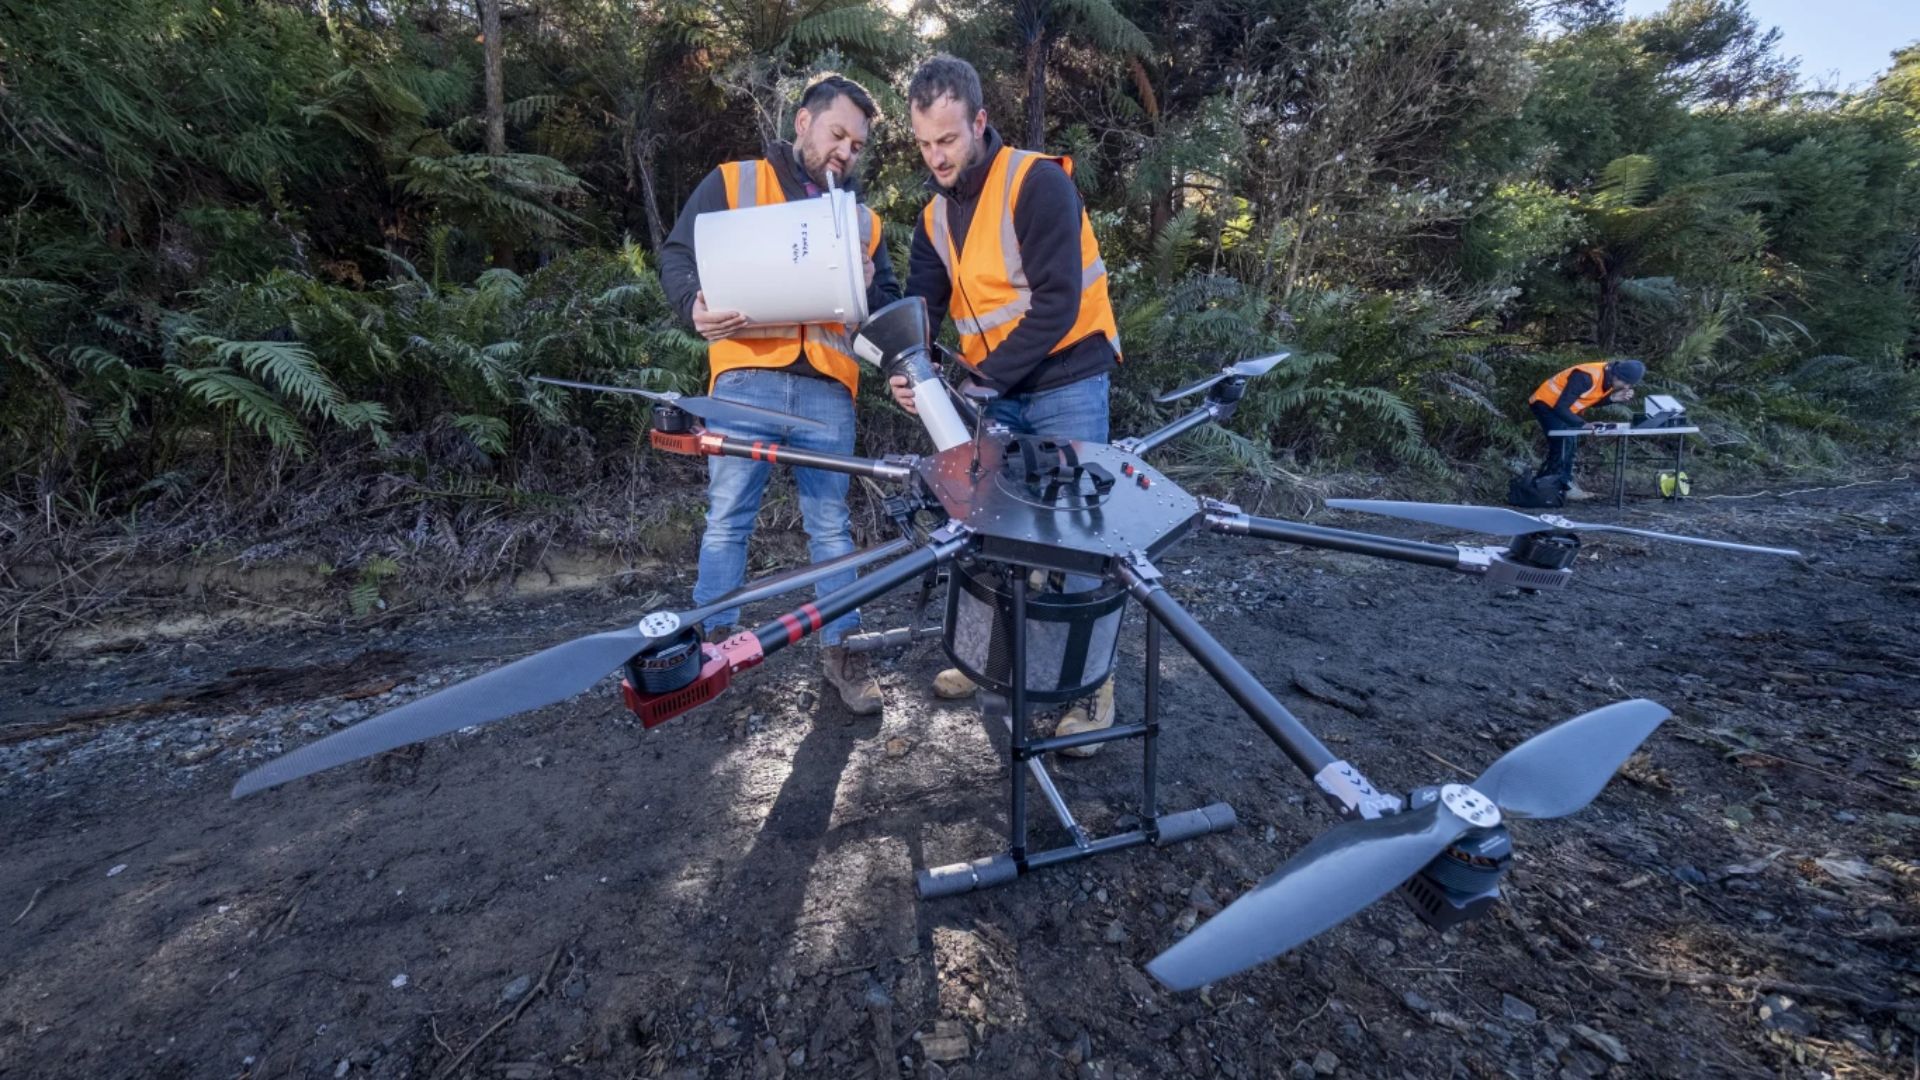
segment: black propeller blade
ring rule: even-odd
[[[1728,550],[1795,557],[1803,556],[1798,550],[1735,543],[1614,525],[1578,522],[1554,515],[1531,515],[1508,509],[1493,507],[1379,500],[1329,499],[1326,504],[1331,508],[1390,516],[1432,524],[1463,531],[1503,536],[1513,536],[1546,530],[1611,532]]]
[[[746,585],[698,608],[683,613],[657,612],[647,615],[634,627],[596,634],[566,642],[403,705],[269,761],[241,777],[231,793],[234,799],[301,777],[470,726],[489,723],[556,703],[587,690],[650,644],[675,635],[713,613],[794,590],[830,576],[894,555],[915,545],[904,536],[881,545],[792,570]]]
[[[1147,971],[1173,990],[1191,990],[1274,958],[1363,910],[1437,857],[1471,826],[1438,800],[1420,810],[1338,825],[1316,838],[1267,879],[1148,963]]]
[[[236,799],[268,787],[472,725],[485,724],[556,703],[588,689],[655,639],[638,626],[569,641],[414,701],[273,759],[242,776],[231,792]]]
[[[1178,389],[1161,395],[1154,400],[1160,403],[1168,403],[1212,387],[1218,383],[1231,378],[1248,378],[1265,374],[1290,356],[1286,351],[1268,356],[1243,360],[1228,366],[1220,371],[1190,383]]]
[[[1645,699],[1631,699],[1584,713],[1527,739],[1494,762],[1473,782],[1472,786],[1492,800],[1506,816],[1518,819],[1547,819],[1568,816],[1589,804],[1633,752],[1672,714],[1665,707]]]
[[[820,421],[780,411],[707,397],[684,396],[674,391],[657,391],[588,383],[533,375],[533,381],[558,386],[580,389],[637,395],[661,404],[672,405],[703,419],[720,423],[766,424],[823,429],[826,425]]]
[[[1359,912],[1414,875],[1471,830],[1499,825],[1503,812],[1514,817],[1550,818],[1567,815],[1587,805],[1638,746],[1671,713],[1657,703],[1637,698],[1591,711],[1536,735],[1501,757],[1470,786],[1445,785],[1440,799],[1420,809],[1374,819],[1344,822],[1323,833],[1267,879],[1152,961],[1147,970],[1175,991],[1196,988],[1272,959]]]

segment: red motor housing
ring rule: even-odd
[[[692,682],[678,689],[658,694],[650,694],[634,686],[630,679],[622,680],[622,695],[625,706],[642,720],[643,728],[650,729],[715,699],[727,688],[733,672],[757,665],[765,657],[759,641],[751,632],[742,632],[719,644],[702,644],[703,662],[699,673]]]

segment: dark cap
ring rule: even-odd
[[[1608,362],[1608,370],[1615,381],[1630,385],[1638,385],[1644,378],[1647,368],[1643,362],[1632,359],[1617,359]]]

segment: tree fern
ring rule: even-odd
[[[1645,154],[1633,154],[1614,159],[1605,166],[1593,197],[1593,203],[1604,209],[1635,207],[1643,204],[1659,172],[1655,158]]]
[[[1101,49],[1126,55],[1147,55],[1152,47],[1145,34],[1109,0],[1054,0],[1065,12],[1070,12],[1084,29],[1089,40]]]
[[[803,51],[816,51],[840,45],[849,45],[871,52],[905,52],[911,46],[909,41],[901,32],[897,24],[881,6],[856,3],[827,9],[804,17],[794,25],[787,38],[792,45]]]

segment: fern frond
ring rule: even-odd
[[[1087,32],[1089,38],[1098,48],[1127,55],[1145,56],[1152,50],[1147,36],[1109,0],[1058,0],[1060,6],[1074,15],[1077,21]]]
[[[800,20],[787,35],[787,42],[803,51],[818,51],[838,46],[850,46],[870,52],[905,52],[910,44],[899,31],[884,9],[879,6],[862,4],[845,6],[816,13]]]
[[[207,349],[223,360],[237,365],[257,379],[268,381],[281,393],[289,396],[303,409],[336,418],[345,398],[309,349],[297,343],[270,341],[231,341],[212,335],[198,335],[190,344]]]
[[[1644,154],[1633,154],[1614,159],[1605,165],[1594,196],[1595,205],[1610,209],[1632,207],[1641,205],[1658,174],[1658,165],[1651,156]]]
[[[198,369],[170,364],[166,371],[189,395],[217,408],[223,408],[249,429],[268,438],[274,446],[304,456],[311,449],[307,433],[296,417],[265,388],[242,374],[224,368]]]
[[[505,453],[510,428],[506,421],[499,418],[477,414],[462,414],[452,417],[451,423],[468,437],[482,452],[497,455]]]

